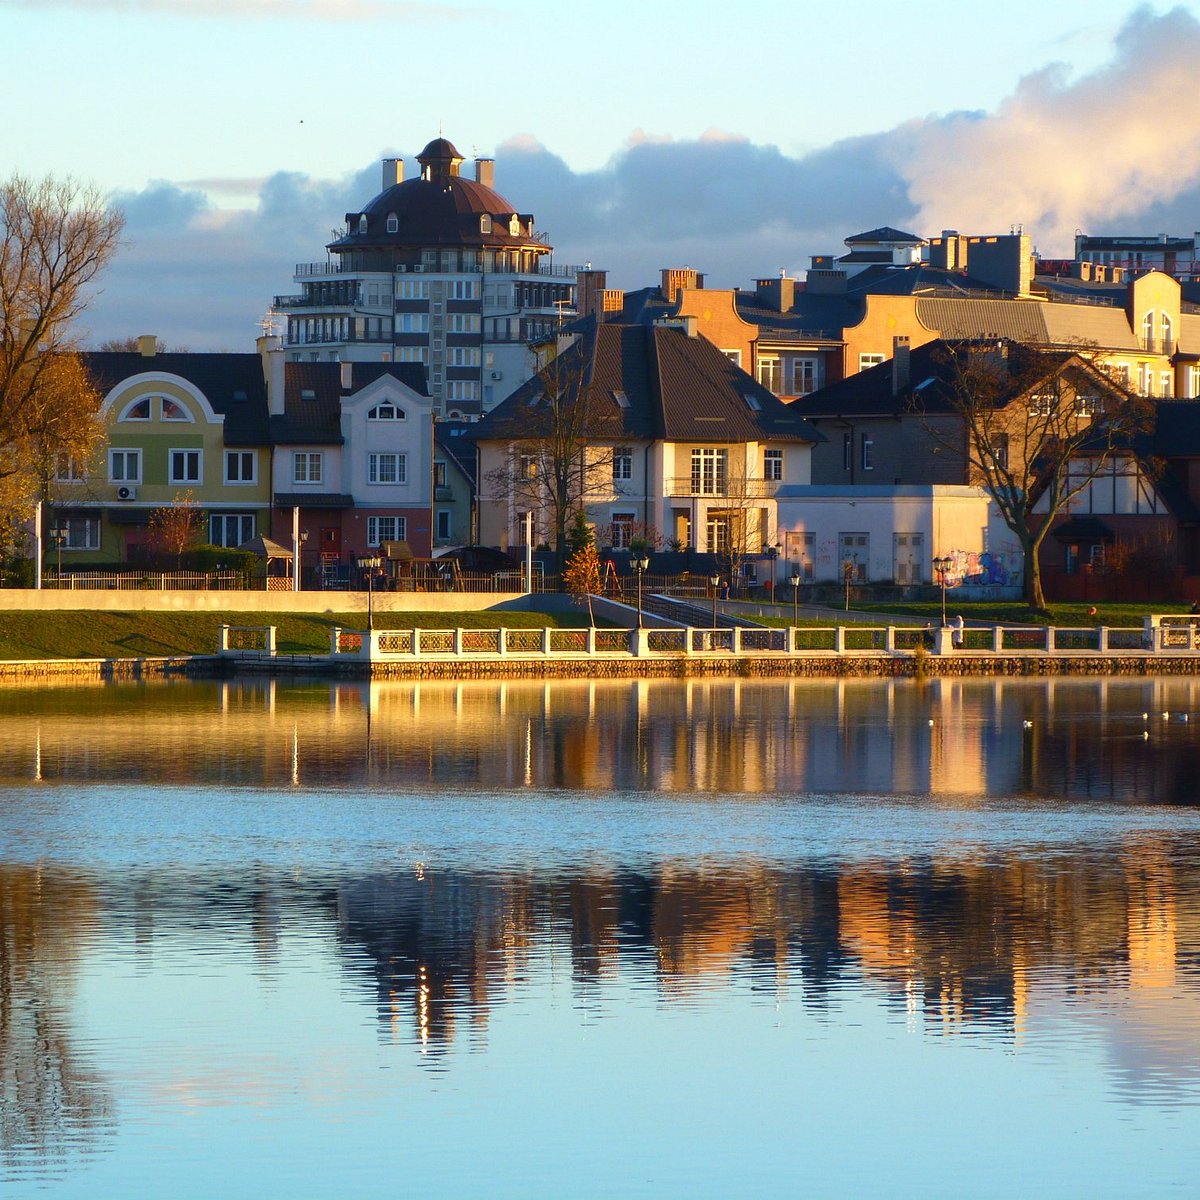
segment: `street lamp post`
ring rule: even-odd
[[[946,576],[952,564],[950,557],[939,556],[933,558],[932,563],[933,568],[939,579],[941,599],[941,622],[942,628],[946,628]]]
[[[649,558],[644,551],[638,553],[633,560],[633,564],[637,577],[638,628],[641,629],[643,625],[643,577],[649,566]]]
[[[798,621],[798,591],[801,581],[801,575],[798,568],[794,567],[790,576],[790,580],[793,590],[793,626],[797,625]]]
[[[713,616],[712,621],[714,631],[717,627],[717,600],[718,588],[720,584],[720,577],[719,573],[714,572],[709,579],[712,591],[712,598]]]
[[[357,565],[366,575],[368,586],[368,631],[373,631],[373,584],[376,572],[382,567],[382,557],[378,555],[359,555],[357,559]]]
[[[56,549],[56,586],[61,588],[61,557],[63,544],[67,537],[68,532],[67,528],[60,524],[56,524],[50,529],[50,534],[55,543]]]

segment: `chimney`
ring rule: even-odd
[[[494,189],[494,176],[495,160],[491,158],[476,158],[475,163],[475,177],[477,182],[490,189]]]
[[[703,276],[693,269],[689,268],[680,269],[662,269],[661,274],[661,292],[664,299],[670,303],[677,302],[680,290],[703,288]]]
[[[255,342],[262,361],[264,380],[266,384],[269,414],[273,416],[282,416],[285,410],[285,360],[281,337],[277,335],[259,337]]]
[[[340,384],[342,392],[348,392],[352,390],[353,382],[353,363],[344,361],[339,364],[340,368]]]
[[[910,380],[911,352],[910,339],[906,336],[895,336],[893,340],[892,375],[892,394],[896,397],[909,387]]]
[[[156,335],[150,334],[148,335],[140,335],[138,339],[138,344],[139,352],[142,357],[154,357],[156,353],[157,343],[157,339]]]
[[[387,158],[382,161],[382,188],[385,190],[402,182],[404,178],[404,160],[400,158]]]
[[[755,280],[756,297],[761,304],[781,313],[790,311],[794,304],[795,290],[795,280],[782,275],[778,277]]]

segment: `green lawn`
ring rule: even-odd
[[[948,596],[946,612],[949,619],[961,614],[964,620],[997,624],[1052,624],[1059,627],[1085,627],[1093,625],[1106,625],[1112,627],[1142,627],[1145,614],[1153,613],[1187,614],[1189,606],[1176,603],[1142,604],[1096,604],[1096,616],[1089,615],[1089,604],[1050,604],[1051,617],[1035,614],[1022,602],[971,602],[957,604]],[[941,624],[941,601],[897,603],[855,603],[851,612],[877,614],[881,625],[893,618],[899,623]],[[753,620],[772,626],[792,625],[790,606],[779,605],[776,615],[751,616]],[[828,626],[837,622],[840,610],[831,607],[827,617],[817,618],[800,617],[800,626]],[[730,607],[731,612],[738,611],[735,605]]]
[[[219,624],[276,627],[278,653],[328,653],[331,626],[360,629],[366,625],[362,614],[164,613],[64,612],[0,612],[0,659],[148,657],[216,653]],[[587,627],[587,613],[467,612],[390,612],[375,615],[376,628],[387,629]]]

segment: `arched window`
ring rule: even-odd
[[[1165,354],[1172,354],[1174,349],[1173,342],[1173,326],[1170,316],[1165,313],[1161,313],[1161,333],[1162,341],[1161,352]]]
[[[406,420],[406,412],[391,402],[382,402],[367,412],[367,420]]]
[[[515,237],[520,235],[521,230],[519,218],[515,213],[511,217],[509,224],[509,235]]]
[[[151,417],[151,397],[143,397],[129,403],[120,415],[119,421],[149,421]]]
[[[388,233],[394,233],[398,232],[398,219],[397,215],[393,213],[389,213],[387,217],[386,228]]]
[[[164,396],[161,400],[161,417],[162,421],[183,422],[193,422],[193,416],[187,409],[174,400]]]
[[[484,234],[488,234],[492,232],[492,217],[488,214],[482,214],[480,217],[480,231]]]
[[[1154,325],[1155,321],[1153,312],[1147,312],[1143,318],[1142,327],[1142,333],[1143,347],[1147,349],[1153,348],[1154,338]]]
[[[358,223],[358,234],[366,234],[368,231],[368,220],[366,214],[361,214]]]

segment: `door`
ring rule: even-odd
[[[901,585],[910,585],[922,583],[923,534],[904,534],[894,533],[893,574],[894,582]]]
[[[840,570],[844,579],[847,573],[853,583],[866,583],[868,576],[869,548],[869,535],[865,533],[840,533],[839,538],[839,558]]]

